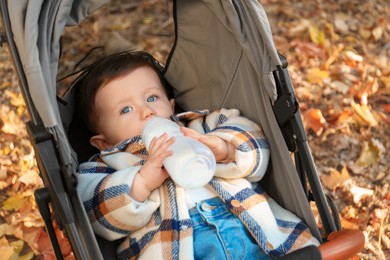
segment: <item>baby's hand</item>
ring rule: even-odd
[[[206,145],[213,153],[215,157],[217,162],[223,162],[225,163],[232,162],[234,159],[235,148],[232,144],[227,142],[219,137],[211,135],[208,135],[202,134],[192,129],[185,127],[181,127],[181,131],[185,134],[184,135],[192,138]]]
[[[140,170],[140,174],[145,181],[148,188],[149,187],[151,191],[157,188],[164,182],[168,175],[165,169],[163,169],[163,160],[173,154],[173,152],[167,149],[175,142],[175,138],[171,138],[167,139],[168,137],[166,133],[157,138],[153,138],[149,146],[148,154],[149,153],[148,159]]]
[[[173,154],[173,152],[167,149],[175,142],[175,138],[171,138],[167,139],[167,135],[165,132],[163,135],[157,138],[153,138],[149,146],[149,154],[148,159],[142,167],[136,176],[133,183],[130,194],[132,197],[134,199],[141,202],[145,200],[149,196],[152,191],[160,186],[169,176],[167,172],[163,167],[163,160]]]

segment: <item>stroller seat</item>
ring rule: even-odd
[[[175,43],[166,61],[164,75],[172,86],[176,102],[183,110],[200,109],[237,108],[248,118],[261,124],[271,147],[271,163],[265,178],[261,182],[267,193],[281,205],[305,221],[315,237],[323,243],[319,248],[305,248],[282,257],[289,259],[308,257],[328,259],[345,259],[358,253],[365,246],[362,232],[355,230],[339,230],[335,210],[331,210],[316,171],[301,121],[298,102],[287,69],[288,64],[276,50],[266,15],[261,5],[255,0],[243,1],[206,0],[200,1],[182,0],[173,2],[175,33]],[[84,150],[87,132],[81,133],[80,122],[73,121],[72,99],[65,104],[57,98],[57,78],[61,47],[60,40],[65,26],[78,24],[86,17],[107,2],[103,0],[85,1],[66,0],[62,1],[38,0],[22,1],[0,0],[3,23],[9,48],[12,55],[31,120],[27,125],[45,187],[36,192],[36,198],[57,258],[62,259],[62,254],[52,226],[52,213],[67,236],[77,259],[115,259],[116,242],[109,242],[94,235],[82,203],[76,191],[77,183],[75,176],[79,163],[96,152],[88,149]],[[312,196],[315,200],[324,226],[323,237],[316,223],[308,201]],[[291,153],[294,154],[295,161],[291,161]],[[310,191],[305,183],[310,183]]]

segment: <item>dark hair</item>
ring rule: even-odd
[[[133,71],[138,68],[145,66],[152,68],[157,74],[162,84],[169,99],[172,98],[172,91],[162,74],[163,67],[153,56],[146,52],[140,51],[125,51],[123,52],[115,53],[104,58],[91,65],[81,73],[75,81],[74,86],[76,93],[76,112],[80,118],[87,126],[90,131],[94,134],[94,121],[92,117],[93,115],[95,99],[98,90],[109,82]]]

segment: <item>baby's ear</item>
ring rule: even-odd
[[[106,141],[104,135],[103,135],[99,134],[101,135],[96,135],[92,137],[91,137],[90,141],[91,145],[95,147],[100,150],[100,151],[105,150],[111,147]]]
[[[172,111],[174,111],[175,107],[175,100],[174,99],[170,99],[170,102]]]

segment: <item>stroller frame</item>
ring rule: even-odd
[[[81,201],[76,192],[77,182],[75,173],[64,161],[57,149],[56,141],[44,126],[28,92],[28,85],[16,45],[13,38],[7,6],[7,0],[0,0],[1,13],[4,32],[0,36],[0,46],[7,42],[19,80],[20,86],[31,120],[26,123],[31,142],[34,148],[40,173],[46,187],[38,189],[34,194],[52,244],[53,250],[58,260],[63,258],[53,225],[51,207],[55,214],[55,218],[61,229],[64,230],[69,240],[76,259],[103,259],[101,252],[102,246],[109,250],[111,244],[104,241],[103,245],[98,243],[99,238],[95,237]],[[287,60],[279,54],[283,66],[277,66],[277,70],[273,71],[278,96],[273,108],[277,120],[288,148],[294,155],[295,163],[302,185],[309,200],[314,200],[317,205],[326,236],[341,229],[340,222],[336,208],[331,200],[324,194],[310,150],[299,110],[299,104],[287,69],[288,65]],[[355,253],[361,249],[361,240],[355,248]],[[311,192],[307,189],[306,180],[310,183]],[[297,250],[302,252],[312,250],[312,248]],[[303,255],[292,253],[298,258]]]
[[[68,167],[64,165],[60,154],[56,148],[56,143],[52,135],[46,130],[34,105],[31,98],[28,94],[28,86],[19,55],[12,34],[6,0],[0,0],[2,21],[5,32],[2,34],[0,47],[5,42],[7,42],[18,77],[22,94],[31,120],[26,125],[29,137],[37,158],[37,162],[41,177],[46,186],[37,190],[34,193],[38,207],[44,221],[55,255],[57,259],[63,259],[62,252],[55,232],[50,205],[55,213],[55,218],[61,230],[65,230],[76,259],[102,259],[97,241],[76,191],[77,183],[75,173]],[[50,158],[49,160],[43,158]]]

